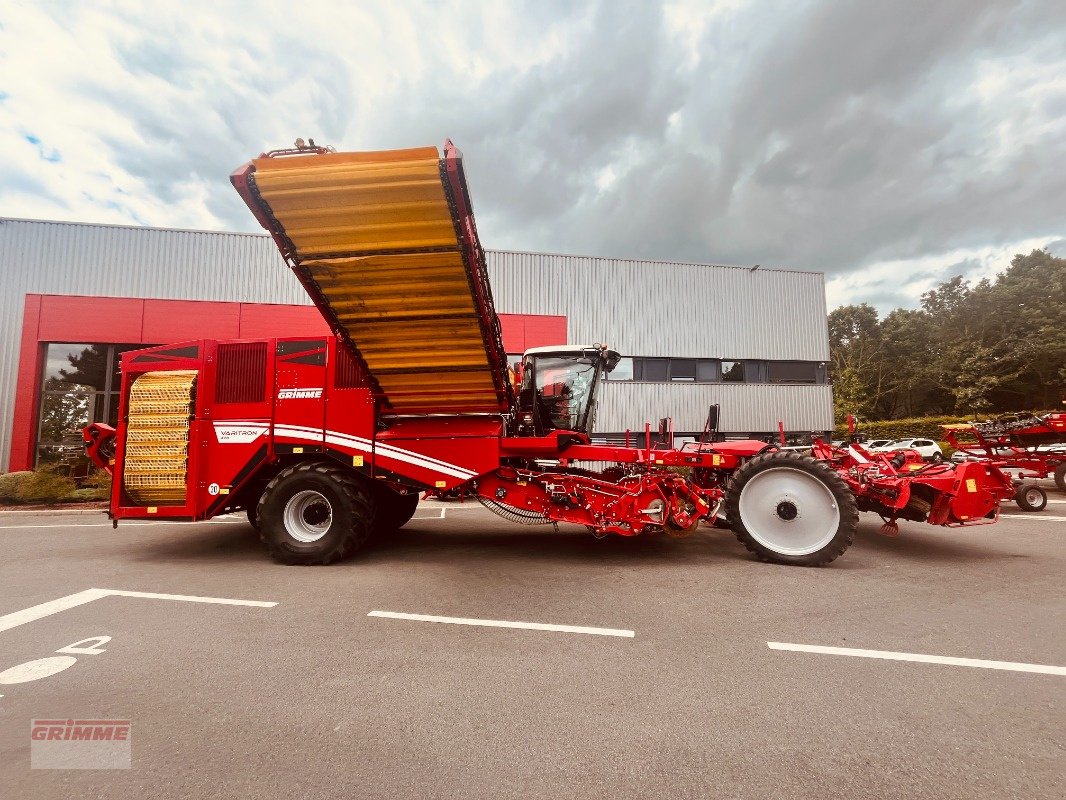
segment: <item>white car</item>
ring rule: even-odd
[[[888,439],[874,439],[861,444],[863,448],[870,452],[878,450],[892,443],[892,440]]]
[[[907,449],[919,452],[925,460],[939,462],[943,460],[943,454],[941,449],[935,441],[929,439],[915,438],[897,440],[881,447],[877,448],[877,452],[894,452]]]

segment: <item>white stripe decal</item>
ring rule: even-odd
[[[437,466],[465,473],[472,477],[477,475],[477,473],[457,465],[420,453],[403,449],[380,441],[374,442],[370,439],[336,431],[325,430],[327,437],[332,436],[340,440],[349,440],[365,451],[370,452],[369,448],[374,447],[383,453],[392,452],[399,454],[400,461],[412,457]],[[300,430],[316,434],[316,438],[321,434],[321,430],[303,426],[278,426],[296,430]]]
[[[477,473],[462,467],[430,459],[419,454],[397,448],[379,446],[380,455],[385,458],[401,461],[432,471],[464,479],[475,477]],[[373,443],[365,439],[327,430],[325,434],[325,442],[331,444],[358,450],[369,453],[373,452]],[[323,431],[299,426],[276,425],[275,434],[304,441],[323,442]]]

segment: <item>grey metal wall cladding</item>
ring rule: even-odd
[[[496,251],[488,253],[488,265],[498,311],[502,313],[534,313],[567,315],[570,339],[571,343],[605,341],[624,355],[711,357],[823,361],[829,358],[824,281],[821,273],[674,263]]]
[[[605,341],[626,355],[828,360],[823,277],[814,273],[511,252],[488,251],[487,258],[498,312],[567,315],[570,342]],[[266,234],[243,234],[7,219],[0,218],[0,471],[7,470],[25,294],[36,293],[304,304],[309,302]],[[622,430],[647,418],[671,415],[701,428],[707,404],[720,397],[728,430],[764,430],[784,414],[790,429],[824,429],[831,414],[829,387],[612,384],[606,388],[599,429]]]
[[[598,432],[642,431],[644,422],[649,420],[655,428],[660,417],[673,417],[675,431],[702,431],[710,404],[718,403],[721,408],[720,431],[744,433],[774,431],[780,419],[788,431],[825,431],[833,428],[831,387],[827,385],[708,384],[605,382],[595,426]]]

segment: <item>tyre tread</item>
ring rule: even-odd
[[[356,552],[368,538],[374,523],[374,505],[366,488],[347,471],[340,466],[324,462],[307,461],[282,469],[267,485],[258,502],[256,516],[262,523],[264,507],[280,483],[292,475],[310,472],[319,474],[336,482],[351,504],[357,518],[365,521],[344,533],[333,547],[313,557],[291,552],[279,546],[270,539],[261,523],[259,527],[259,536],[271,557],[277,562],[288,565],[326,565],[346,559]]]

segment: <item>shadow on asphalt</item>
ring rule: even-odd
[[[448,518],[413,520],[406,528],[367,545],[345,564],[420,563],[443,563],[456,560],[484,562],[522,560],[562,564],[595,564],[611,566],[683,565],[757,561],[729,531],[703,527],[688,539],[673,539],[665,535],[596,538],[580,527],[564,525],[556,533],[550,525],[525,527],[481,518],[477,521]],[[876,568],[887,563],[944,561],[973,562],[1023,558],[1027,556],[1002,550],[991,540],[970,531],[912,525],[895,538],[878,535],[876,526],[862,523],[852,548],[827,569],[852,571]],[[159,562],[234,563],[254,562],[271,563],[255,532],[247,525],[236,523],[229,525],[204,524],[156,534],[137,542],[136,560]]]
[[[912,523],[906,527],[901,526],[901,533],[894,538],[879,534],[876,526],[860,527],[853,546],[843,558],[853,555],[875,558],[883,562],[894,561],[914,561],[919,562],[938,561],[973,562],[1023,558],[1027,556],[1002,550],[990,537],[983,537],[979,534],[980,528],[946,528]],[[995,531],[995,526],[982,526],[987,532]]]

